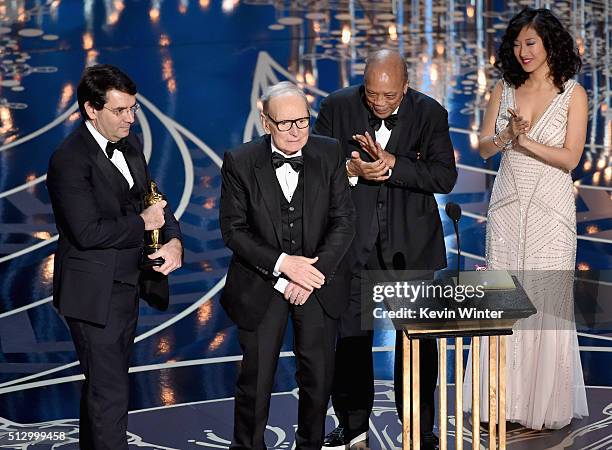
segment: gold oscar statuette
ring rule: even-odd
[[[158,251],[163,246],[160,242],[160,229],[154,229],[156,230],[145,231],[145,241],[139,265],[142,270],[150,269],[155,266],[162,266],[165,260],[161,257],[152,259],[148,256]],[[163,200],[163,194],[160,193],[155,182],[150,181],[149,192],[145,195],[143,201],[145,209]]]

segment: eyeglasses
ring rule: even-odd
[[[121,117],[124,113],[128,111],[133,115],[140,109],[140,105],[137,103],[132,106],[133,107],[128,107],[114,108],[112,109],[105,106],[103,106],[103,108],[108,110],[112,113],[117,117]]]
[[[294,123],[298,129],[303,129],[309,127],[310,123],[310,116],[306,117],[300,118],[293,120],[288,120],[276,121],[267,114],[265,114],[268,119],[276,126],[279,131],[287,132],[293,127]]]

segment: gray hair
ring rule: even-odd
[[[310,106],[308,100],[304,91],[294,84],[288,81],[283,81],[276,84],[269,86],[264,90],[263,94],[259,99],[262,105],[262,110],[264,114],[268,114],[269,103],[272,98],[284,95],[291,94],[300,96],[304,101],[308,112],[310,115]]]

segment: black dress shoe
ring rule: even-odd
[[[439,450],[439,438],[432,432],[425,432],[421,434],[421,450]]]
[[[368,438],[367,431],[361,432],[350,432],[339,425],[338,427],[325,436],[322,449],[331,450],[349,450],[352,446],[361,442],[365,442],[366,448],[368,445]]]

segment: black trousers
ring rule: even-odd
[[[372,348],[374,331],[363,330],[362,323],[361,282],[361,270],[353,272],[349,307],[340,318],[335,360],[335,370],[332,391],[332,403],[340,425],[350,432],[355,434],[369,430],[369,418],[372,411],[374,398],[374,377]],[[421,432],[429,432],[433,430],[435,414],[435,394],[438,372],[438,355],[436,339],[422,339],[420,343],[420,404]],[[395,401],[399,419],[402,420],[403,390],[403,355],[402,332],[397,331],[396,336],[395,350],[394,383]],[[386,270],[378,244],[373,250],[363,270]]]
[[[268,419],[271,394],[279,355],[289,315],[292,319],[294,334],[294,350],[296,357],[296,379],[299,390],[298,409],[298,427],[296,433],[296,450],[320,450],[324,436],[324,427],[333,374],[334,352],[337,330],[337,320],[328,317],[313,294],[303,306],[292,306],[279,294],[275,293],[262,321],[254,331],[239,329],[239,340],[243,355],[235,396],[235,408],[234,435],[231,449],[265,450],[264,434]]]
[[[79,428],[79,445],[81,450],[127,450],[127,427],[129,392],[129,383],[128,372],[138,316],[138,308],[137,287],[114,282],[108,321],[106,325],[102,326],[70,318],[67,321],[85,377],[81,395]]]

